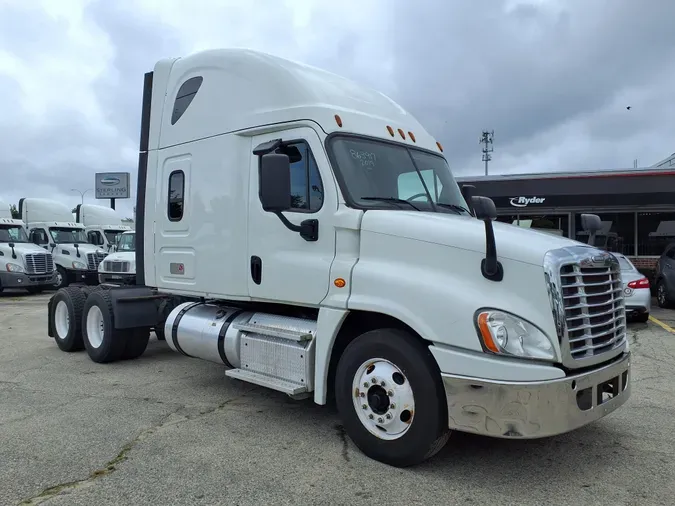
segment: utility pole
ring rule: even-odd
[[[83,205],[84,195],[89,191],[91,191],[91,189],[88,189],[83,192],[77,189],[71,189],[71,191],[75,191],[79,193],[80,193],[81,197],[81,202]]]
[[[482,160],[485,164],[485,175],[488,176],[488,163],[492,158],[490,153],[494,152],[493,151],[493,142],[494,130],[490,131],[483,131],[480,140],[479,138],[479,143],[485,145],[482,149]]]

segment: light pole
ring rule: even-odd
[[[91,191],[91,189],[88,189],[83,192],[77,189],[71,189],[71,191],[75,191],[79,193],[81,196],[81,204],[83,204],[84,196],[88,191]]]

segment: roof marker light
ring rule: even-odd
[[[415,143],[416,141],[416,139],[413,133],[409,131],[408,134],[411,140]]]
[[[388,126],[386,127],[389,133],[393,138],[394,135],[394,131],[392,127],[390,126]]]
[[[335,120],[338,126],[339,127],[341,128],[343,124],[342,125],[342,121],[339,115],[335,114]]]
[[[405,140],[405,134],[401,128],[400,129],[399,127],[398,132],[401,137],[401,138]]]
[[[436,142],[437,146],[441,152],[443,152],[443,148],[441,144],[438,141]]]

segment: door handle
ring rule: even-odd
[[[252,277],[253,282],[260,286],[262,277],[262,261],[260,257],[256,256],[251,256],[250,263],[251,279]]]

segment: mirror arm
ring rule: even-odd
[[[280,212],[275,212],[277,213],[274,213],[280,220],[288,229],[294,232],[298,232],[298,234],[301,230],[301,226],[297,225],[296,225],[291,222]]]
[[[502,264],[497,260],[496,244],[494,232],[490,218],[484,220],[485,225],[486,245],[486,256],[481,262],[481,273],[486,279],[497,282],[502,281],[504,273]]]
[[[303,220],[299,226],[292,223],[280,212],[276,212],[274,213],[287,228],[292,231],[300,234],[302,238],[309,242],[318,241],[319,223],[317,219],[311,219]]]

